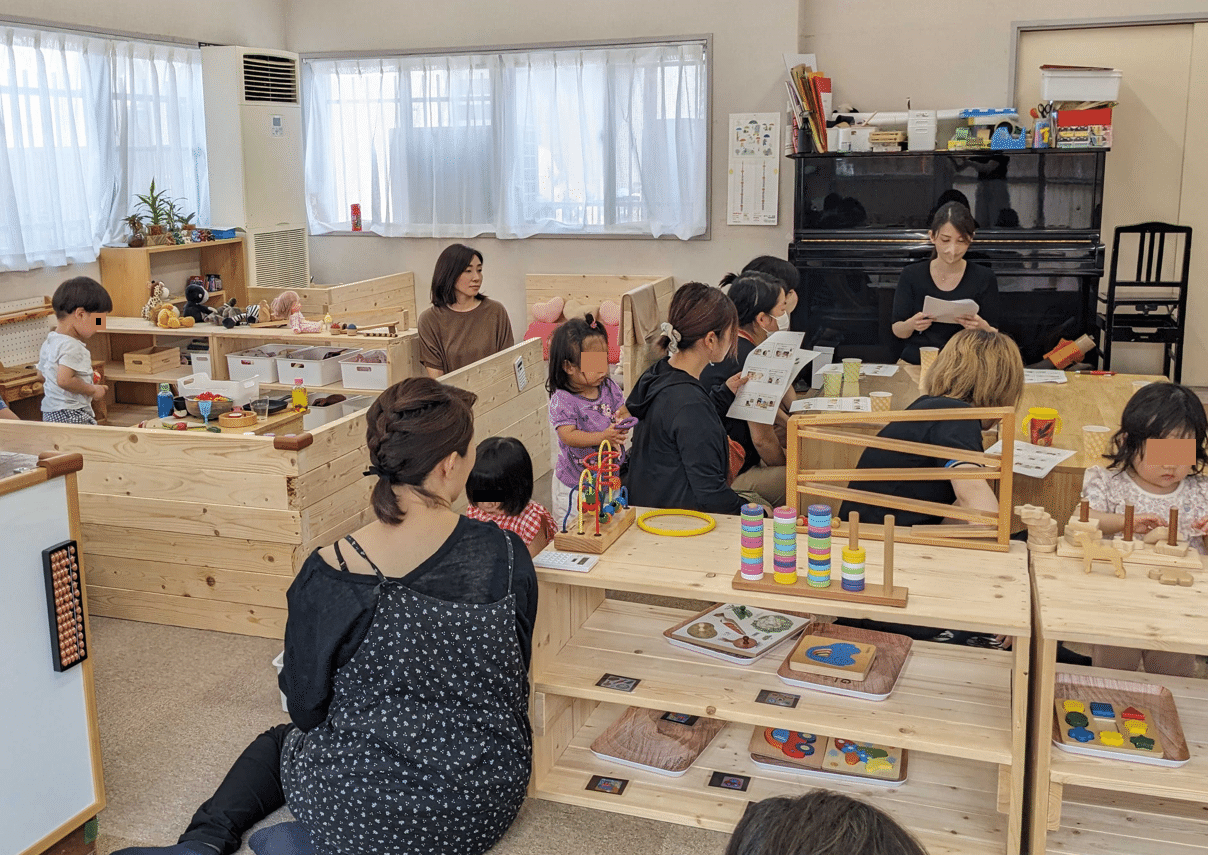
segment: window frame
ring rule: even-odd
[[[701,234],[682,239],[673,234],[656,236],[648,234],[612,234],[604,233],[582,234],[539,233],[520,239],[593,240],[648,240],[686,242],[711,240],[713,220],[713,82],[714,74],[713,33],[593,40],[526,43],[522,44],[403,49],[312,52],[299,53],[300,61],[354,59],[385,59],[399,57],[468,55],[576,49],[611,48],[689,43],[703,43],[706,61],[705,112],[705,228]],[[334,230],[321,235],[327,237],[383,237],[371,232]],[[615,170],[615,163],[606,158],[605,170],[610,172]],[[492,232],[479,235],[484,238],[504,240]],[[605,143],[611,149],[616,141],[610,140]]]

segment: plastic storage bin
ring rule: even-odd
[[[290,355],[306,348],[285,344],[266,344],[259,347],[227,355],[228,370],[231,380],[242,380],[258,376],[260,383],[276,383],[278,378],[277,367],[277,357]],[[269,353],[269,356],[254,356],[249,354],[256,353]]]
[[[340,360],[358,351],[357,349],[324,346],[307,348],[276,359],[279,383],[292,386],[297,378],[301,378],[306,387],[316,387],[329,385],[340,380],[341,376]],[[328,358],[322,358],[328,354],[333,354]]]
[[[208,376],[212,376],[211,359],[209,352],[193,352],[192,357],[191,364],[195,374],[204,374]]]
[[[389,385],[389,364],[384,361],[380,363],[366,363],[352,361],[360,355],[378,353],[385,357],[385,351],[377,350],[364,350],[340,359],[343,386],[350,389],[385,390]]]
[[[179,396],[194,397],[208,391],[228,397],[237,405],[248,404],[259,398],[260,382],[255,378],[238,381],[215,381],[206,373],[195,373],[176,381]]]
[[[1041,101],[1117,101],[1122,71],[1115,69],[1073,68],[1041,68]]]

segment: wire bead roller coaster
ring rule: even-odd
[[[627,489],[621,486],[619,475],[621,450],[612,448],[608,440],[603,440],[596,451],[585,457],[578,485],[572,492],[570,505],[562,521],[561,530],[555,534],[555,548],[581,552],[602,553],[633,521],[635,515],[629,507]],[[567,527],[572,513],[576,514],[577,520],[574,532]]]

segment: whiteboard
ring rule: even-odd
[[[4,560],[0,564],[0,651],[4,652],[0,672],[0,783],[0,855],[21,853],[98,801],[91,760],[83,664],[61,673],[54,672],[41,551],[71,538],[67,510],[66,479],[59,477],[0,497],[0,520],[4,520]]]

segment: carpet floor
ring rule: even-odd
[[[279,641],[102,618],[91,619],[92,649],[107,804],[99,817],[98,855],[107,855],[127,846],[162,846],[174,843],[197,807],[209,797],[239,753],[260,732],[289,718],[282,711],[271,661],[282,648]],[[622,850],[628,855],[722,855],[728,837],[721,833],[531,799],[503,840],[491,851],[497,855],[606,855]],[[262,826],[290,819],[287,809],[281,809],[262,822]]]

